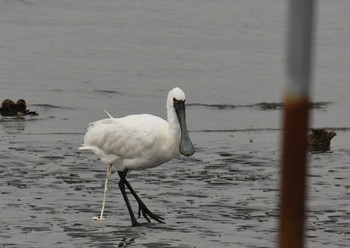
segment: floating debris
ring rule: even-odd
[[[249,109],[270,110],[281,110],[284,108],[283,103],[279,102],[260,102],[258,103],[241,105],[221,104],[215,104],[195,103],[190,103],[186,105],[189,106],[203,107],[217,109],[223,110],[226,109]],[[332,102],[313,102],[309,104],[309,108],[311,109],[315,109],[319,110],[324,109]]]
[[[5,99],[1,104],[0,110],[0,114],[4,116],[22,116],[27,115],[36,116],[39,114],[35,111],[32,111],[28,109],[26,103],[24,99],[20,99],[15,103],[10,99]]]
[[[329,132],[324,128],[320,128],[316,129],[311,129],[312,133],[307,136],[307,138],[310,152],[311,151],[315,151],[324,152],[330,150],[330,142],[336,135],[336,133],[334,132]]]

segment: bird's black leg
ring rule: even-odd
[[[130,215],[131,221],[132,226],[137,226],[138,224],[138,222],[137,222],[132,209],[129,201],[125,190],[125,186],[127,170],[121,171],[123,172],[118,171],[119,177],[120,177],[119,186],[120,189],[126,204]]]
[[[141,211],[143,216],[149,223],[150,221],[151,220],[147,217],[149,217],[160,223],[164,223],[164,218],[161,217],[151,212],[147,207],[142,201],[139,197],[126,179],[125,177],[124,182],[124,183],[128,188],[129,190],[132,194],[138,203],[139,205],[139,210],[138,214],[140,218],[141,213]]]

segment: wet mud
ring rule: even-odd
[[[0,236],[3,247],[219,247],[272,247],[276,245],[277,231],[279,184],[279,130],[244,130],[220,132],[209,132],[198,130],[190,134],[198,151],[192,158],[182,157],[156,168],[145,171],[132,171],[128,177],[131,184],[151,210],[165,218],[165,224],[148,223],[141,217],[140,222],[146,224],[140,227],[132,228],[127,210],[117,185],[117,173],[112,174],[107,200],[106,212],[107,218],[105,222],[101,223],[91,220],[100,210],[106,167],[93,154],[83,153],[77,150],[82,140],[83,133],[37,132],[30,133],[31,126],[62,121],[47,115],[38,118],[14,119],[4,118],[0,120],[2,139],[0,158],[1,203],[0,210],[2,222]],[[328,153],[310,154],[309,189],[307,236],[309,247],[345,247],[349,240],[349,164],[347,160],[349,153],[347,148],[334,148]],[[348,136],[348,132],[338,131],[341,137]],[[133,202],[134,211],[137,212],[137,203]],[[48,106],[37,106],[44,109]]]

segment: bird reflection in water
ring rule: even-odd
[[[128,238],[124,237],[119,243],[117,247],[128,247],[134,243],[136,239],[137,238]]]

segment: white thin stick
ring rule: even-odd
[[[287,36],[287,94],[294,96],[304,96],[309,94],[312,71],[312,46],[314,10],[314,0],[289,0],[289,24]]]

